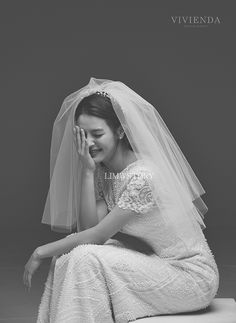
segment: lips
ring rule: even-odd
[[[95,156],[97,153],[101,151],[101,149],[92,149],[91,151],[90,149],[90,154],[91,156]]]

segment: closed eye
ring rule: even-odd
[[[95,138],[98,138],[102,136],[104,134],[100,134],[98,135],[94,135]]]

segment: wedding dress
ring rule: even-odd
[[[110,322],[125,323],[144,317],[193,311],[207,307],[215,296],[219,286],[219,273],[214,257],[202,232],[201,225],[197,223],[195,233],[189,240],[187,244],[165,222],[159,212],[158,203],[162,203],[163,199],[158,202],[152,195],[152,174],[145,160],[140,159],[128,165],[121,173],[106,179],[106,186],[104,182],[105,174],[109,177],[108,171],[105,167],[98,164],[95,172],[96,182],[96,199],[105,199],[109,212],[116,205],[124,209],[129,209],[137,212],[137,217],[129,222],[114,236],[108,240],[103,245],[89,244],[79,245],[69,252],[60,256],[52,261],[39,308],[38,313],[37,323],[112,323]],[[162,198],[168,198],[168,192],[165,187],[159,187]],[[176,212],[174,205],[172,212]]]

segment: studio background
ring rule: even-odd
[[[235,209],[235,132],[235,31],[235,22],[233,1],[172,1],[142,0],[116,1],[1,1],[0,25],[1,43],[1,207],[0,247],[1,251],[1,270],[8,273],[8,278],[1,274],[3,288],[0,294],[0,301],[4,305],[0,317],[33,317],[42,292],[50,258],[46,259],[42,269],[34,275],[31,295],[24,290],[22,279],[24,266],[33,250],[38,246],[66,236],[52,231],[48,225],[40,224],[49,187],[49,167],[51,138],[53,123],[66,96],[86,85],[91,77],[122,81],[155,106],[167,125],[206,191],[202,197],[209,209],[204,219],[207,228],[204,232],[220,270],[221,277],[219,297],[236,297],[235,269],[236,261],[233,251],[236,230]],[[187,26],[182,23],[173,23],[172,16],[206,16],[219,17],[220,23],[203,26]]]

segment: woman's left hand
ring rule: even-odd
[[[37,250],[38,249],[36,249],[31,256],[25,266],[25,268],[23,276],[23,280],[24,284],[28,289],[28,291],[30,290],[31,286],[31,280],[33,275],[36,271],[42,262],[43,260],[40,258],[39,257]]]

